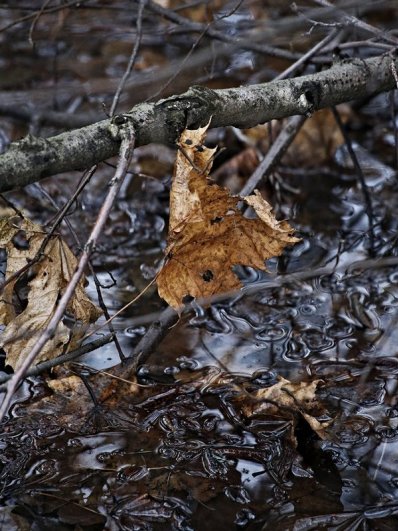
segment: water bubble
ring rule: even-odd
[[[371,420],[364,417],[351,417],[350,419],[346,419],[345,423],[341,430],[336,434],[342,444],[346,444],[358,446],[364,444],[368,441],[369,437],[372,427],[373,423]]]
[[[74,438],[68,440],[67,445],[69,447],[75,448],[79,448],[83,446],[83,445],[80,439]]]
[[[312,304],[304,304],[299,307],[299,311],[301,314],[306,316],[315,314],[317,310],[316,306]]]
[[[376,438],[381,441],[390,442],[396,439],[397,439],[398,433],[398,429],[395,429],[389,426],[377,426],[375,433]]]
[[[117,474],[117,480],[120,482],[126,482],[130,481],[133,482],[141,480],[149,474],[148,468],[144,465],[140,466],[132,465],[127,465],[120,469]]]
[[[248,509],[245,508],[236,513],[236,517],[234,523],[239,527],[245,527],[251,522],[249,521],[255,520],[256,516],[254,512]]]
[[[177,358],[177,362],[181,370],[194,370],[198,369],[200,365],[198,361],[193,359],[191,359],[185,356],[182,356]]]
[[[256,333],[255,338],[260,340],[269,342],[274,341],[279,341],[287,336],[288,330],[282,326],[278,325],[267,325],[258,332]]]
[[[268,387],[276,383],[277,381],[277,377],[275,372],[267,369],[263,369],[265,370],[260,370],[255,372],[252,376],[252,383],[258,385],[262,387]]]
[[[180,372],[180,368],[175,366],[168,366],[170,367],[166,367],[163,372],[166,374],[170,375],[174,375],[179,373]]]
[[[108,461],[113,457],[113,453],[111,452],[104,452],[97,454],[96,458],[98,462],[102,463],[106,463]]]
[[[305,358],[311,353],[305,344],[298,340],[292,339],[287,342],[287,348],[283,356],[287,361],[297,361],[301,360]]]
[[[146,332],[146,328],[143,326],[139,326],[137,327],[129,327],[124,330],[124,333],[127,337],[134,338],[142,337],[145,333]]]

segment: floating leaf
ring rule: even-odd
[[[218,293],[223,293],[239,289],[242,285],[232,268],[237,265],[243,265],[265,270],[265,260],[280,255],[285,247],[300,240],[292,236],[293,230],[286,221],[277,221],[271,213],[271,207],[261,196],[258,191],[247,197],[231,196],[227,190],[213,183],[208,177],[216,149],[208,149],[203,144],[207,127],[194,130],[184,130],[180,139],[170,198],[170,220],[166,261],[157,278],[159,295],[177,310],[185,302],[193,298],[206,298]],[[259,219],[252,219],[244,217],[238,205],[241,200],[254,209]]]

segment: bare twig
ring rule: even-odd
[[[347,25],[351,25],[373,35],[394,45],[398,45],[398,39],[393,36],[388,36],[386,32],[379,29],[369,24],[362,21],[356,17],[348,14],[343,11],[344,6],[336,5],[331,4],[328,0],[315,0],[316,3],[327,8],[331,8],[335,9],[336,15],[343,23]]]
[[[179,317],[178,313],[173,308],[169,307],[162,312],[157,320],[152,323],[147,332],[138,343],[131,354],[126,360],[124,364],[125,371],[124,373],[126,377],[136,372],[137,368],[145,362],[156,347],[168,333],[171,327],[178,321]]]
[[[347,132],[336,108],[332,106],[332,111],[337,124],[343,135],[347,149],[359,179],[366,207],[366,212],[369,222],[369,252],[371,257],[375,257],[375,246],[374,223],[374,214],[372,201],[366,181],[361,167],[355,152],[352,146],[351,140]]]
[[[276,165],[281,159],[292,142],[306,119],[305,117],[299,116],[293,116],[288,119],[286,124],[280,133],[259,165],[247,181],[239,194],[245,196],[249,195],[255,188],[261,180],[268,176]]]
[[[275,76],[274,81],[288,78],[290,76],[295,73],[298,69],[321,50],[328,44],[332,41],[334,41],[341,32],[339,28],[333,30],[320,41],[309,50],[299,59],[284,71],[276,77]]]
[[[75,1],[68,2],[61,5],[44,9],[41,8],[39,11],[36,10],[32,13],[19,18],[8,24],[6,26],[0,27],[0,32],[3,32],[16,25],[29,20],[35,19],[39,15],[54,13],[70,7],[79,7],[83,4],[89,0],[73,0]]]
[[[98,303],[104,315],[106,320],[106,324],[113,337],[113,341],[118,352],[119,356],[121,360],[125,359],[123,351],[116,334],[113,328],[112,321],[102,295],[101,285],[96,274],[93,266],[90,259],[87,263],[93,278],[97,293]],[[77,234],[76,233],[67,217],[64,217],[63,221],[65,222],[73,238],[79,249],[81,248],[81,243]],[[52,197],[41,187],[41,192],[45,195],[48,200],[53,206],[55,209],[59,210],[58,206]],[[57,216],[57,218],[62,219],[62,217]],[[41,185],[36,184],[37,187]],[[90,336],[86,336],[86,338]]]
[[[111,118],[115,113],[121,94],[130,75],[136,61],[142,37],[142,21],[143,13],[146,2],[146,0],[139,0],[139,5],[136,26],[136,36],[134,44],[129,60],[127,67],[118,86],[113,99],[110,111]]]
[[[34,45],[33,36],[33,35],[36,25],[41,16],[45,11],[47,7],[51,0],[45,0],[45,1],[36,15],[34,19],[31,24],[29,31],[29,42],[33,48]]]
[[[112,334],[108,334],[108,335],[101,337],[74,350],[65,354],[59,356],[50,360],[47,360],[27,370],[25,377],[36,376],[50,369],[71,361],[83,355],[93,351],[111,342],[113,338]],[[0,384],[4,384],[12,378],[12,375],[0,376]],[[6,390],[6,387],[1,386],[0,391]]]

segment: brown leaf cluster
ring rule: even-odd
[[[7,255],[6,284],[0,299],[0,323],[7,326],[1,336],[0,344],[7,353],[6,362],[16,370],[38,339],[39,335],[49,322],[53,315],[58,301],[76,269],[77,260],[65,242],[58,236],[51,236],[39,260],[32,263],[24,277],[28,279],[26,287],[28,291],[26,307],[19,308],[18,303],[19,294],[17,284],[20,279],[19,272],[35,259],[40,250],[46,234],[41,227],[25,218],[5,217],[0,220],[0,247],[5,248]],[[79,283],[66,311],[83,325],[95,321],[102,312],[87,297],[84,287],[84,278]],[[83,334],[82,326],[71,329],[61,322],[54,337],[49,340],[35,363],[58,356],[68,343],[73,347]],[[22,243],[17,244],[18,237],[22,238]]]
[[[203,146],[207,127],[195,130],[185,130],[180,137],[170,197],[170,216],[168,242],[166,253],[166,261],[157,278],[159,295],[176,309],[192,298],[207,298],[215,294],[233,291],[241,288],[241,283],[232,269],[235,265],[243,265],[265,270],[265,260],[280,255],[285,247],[300,240],[292,236],[293,230],[286,221],[277,221],[271,212],[271,207],[257,191],[248,197],[231,196],[228,190],[217,185],[208,178],[216,150]],[[238,206],[241,201],[252,208],[257,215],[257,219],[245,218]]]
[[[321,439],[325,438],[325,431],[330,423],[329,421],[321,422],[315,417],[325,413],[316,396],[316,392],[319,386],[323,384],[323,380],[315,380],[311,382],[302,382],[294,383],[280,376],[277,383],[269,387],[263,388],[256,391],[248,396],[241,395],[238,400],[244,415],[249,418],[255,415],[276,415],[285,417],[295,421],[296,415],[300,415],[305,419],[312,429]]]

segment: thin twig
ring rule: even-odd
[[[315,55],[338,36],[341,32],[341,29],[336,28],[315,45],[309,50],[299,59],[275,78],[273,80],[279,80],[284,79],[295,73],[299,68]]]
[[[102,231],[125,176],[132,156],[135,139],[135,132],[130,122],[126,122],[120,130],[122,139],[118,164],[115,174],[111,181],[109,191],[98,215],[96,222],[88,239],[76,269],[69,283],[64,292],[52,317],[33,348],[8,383],[7,391],[0,409],[0,422],[7,412],[13,395],[22,379],[49,339],[53,337],[56,332],[58,326],[81,278],[98,239]]]
[[[91,274],[93,278],[97,293],[98,303],[105,317],[108,328],[113,337],[113,341],[118,352],[121,361],[125,359],[125,356],[112,324],[112,320],[110,316],[102,295],[101,286],[90,259],[88,265]],[[64,220],[78,248],[81,249],[81,243],[77,234],[66,216]],[[35,184],[45,196],[54,208],[58,211],[59,209],[57,204],[52,197],[46,190],[44,190],[40,184],[36,183]],[[90,336],[86,336],[87,339]]]
[[[259,182],[267,176],[281,159],[292,142],[306,119],[304,116],[293,116],[288,119],[286,124],[259,165],[246,182],[240,193],[241,196],[247,196],[255,189]]]
[[[232,44],[242,49],[249,50],[268,55],[283,58],[289,60],[295,60],[298,58],[297,54],[286,49],[274,47],[260,42],[255,42],[254,37],[249,35],[247,39],[237,38],[225,31],[221,31],[211,27],[206,27],[209,25],[202,23],[193,21],[188,18],[178,14],[175,11],[165,8],[151,0],[148,0],[148,9],[157,14],[167,19],[177,25],[181,26],[187,31],[197,32],[202,33],[205,29],[207,35],[211,38],[219,41]],[[261,33],[262,41],[264,41],[264,36],[262,31]]]
[[[83,355],[91,352],[111,342],[113,338],[112,333],[97,339],[78,348],[72,351],[49,360],[47,360],[31,368],[26,372],[25,377],[33,376],[37,376],[50,369],[71,361]],[[0,376],[0,384],[4,384],[12,378],[12,375]],[[0,391],[6,390],[6,386],[1,386]]]
[[[37,23],[42,15],[45,11],[48,5],[51,1],[52,0],[45,0],[45,1],[38,12],[37,13],[34,19],[31,24],[29,31],[29,37],[28,39],[31,46],[34,47],[33,34]]]
[[[5,31],[14,26],[23,22],[36,18],[38,14],[48,14],[60,11],[67,8],[72,7],[80,7],[84,3],[89,0],[75,0],[70,2],[63,4],[59,6],[47,8],[43,10],[41,8],[39,11],[35,10],[35,12],[24,16],[17,19],[3,27],[0,28],[0,32]]]
[[[110,111],[111,118],[115,113],[121,94],[130,75],[136,61],[142,37],[142,21],[144,9],[147,0],[139,0],[138,12],[136,26],[136,36],[132,52],[131,53],[127,67],[118,86],[113,99]]]
[[[359,179],[366,207],[366,212],[369,222],[369,253],[371,257],[375,257],[375,246],[374,223],[374,214],[372,201],[366,181],[361,167],[355,152],[352,146],[351,140],[347,132],[336,108],[332,106],[332,111],[337,124],[343,135],[348,152],[350,156]]]
[[[157,320],[153,322],[146,333],[135,347],[128,359],[124,362],[123,366],[125,370],[123,373],[125,378],[136,372],[138,367],[144,363],[156,347],[164,338],[168,333],[171,327],[178,321],[179,317],[178,313],[172,307],[167,307],[159,316]]]
[[[398,45],[398,39],[392,36],[387,36],[386,32],[379,29],[367,23],[362,21],[356,17],[348,14],[343,11],[344,6],[336,5],[331,4],[328,0],[313,0],[318,4],[327,8],[333,8],[336,10],[336,14],[346,25],[351,25],[364,31],[372,34],[381,39],[391,43],[394,45]]]

